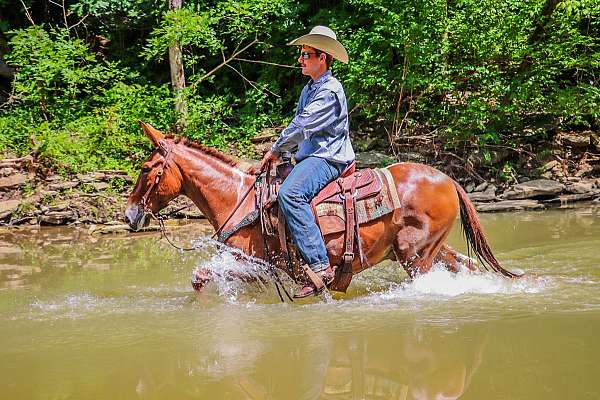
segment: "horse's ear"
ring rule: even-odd
[[[164,134],[149,124],[146,123],[142,121],[139,121],[140,126],[143,128],[144,132],[148,138],[149,138],[152,142],[155,148],[160,146],[160,142],[164,139]]]

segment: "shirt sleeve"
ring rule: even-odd
[[[317,94],[317,95],[302,111],[298,113],[288,126],[282,132],[278,140],[273,144],[271,149],[274,153],[279,154],[286,151],[290,151],[305,139],[309,139],[313,133],[321,131],[332,124],[336,118],[337,98],[334,92],[330,90],[325,90]]]

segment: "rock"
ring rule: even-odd
[[[577,201],[588,200],[600,194],[600,191],[594,189],[594,191],[583,193],[563,195],[558,196],[558,197],[542,201],[545,203],[554,203],[565,204],[572,203]]]
[[[74,221],[76,217],[75,213],[71,211],[57,211],[55,212],[49,212],[43,215],[39,216],[39,222],[52,225],[59,225]]]
[[[483,182],[474,188],[473,192],[481,192],[485,190],[488,187],[489,183],[484,181],[485,182]]]
[[[4,168],[0,168],[0,176],[4,177],[5,176],[9,176],[15,173],[17,171],[13,168],[7,167],[2,167]]]
[[[571,193],[578,194],[586,193],[590,192],[594,189],[595,185],[595,181],[584,181],[582,182],[578,182],[567,186],[567,191]]]
[[[353,147],[359,150],[359,151],[366,152],[372,150],[376,148],[378,144],[378,139],[375,137],[373,137],[368,136],[357,140],[353,140]]]
[[[125,172],[124,171],[110,170],[102,170],[104,171],[99,171],[96,173],[103,173],[104,175],[103,180],[105,181],[109,181],[115,178],[121,179],[128,183],[133,183],[133,179]]]
[[[79,181],[83,183],[89,183],[102,180],[104,179],[106,175],[104,173],[100,172],[91,172],[93,173],[83,174],[77,174],[76,176]]]
[[[590,141],[597,151],[600,151],[600,137],[598,134],[592,133],[590,130]]]
[[[478,212],[490,212],[513,211],[537,210],[546,208],[543,204],[535,200],[506,200],[502,201],[493,203],[476,204],[475,207]]]
[[[64,179],[59,175],[49,175],[51,176],[47,176],[45,179],[46,182],[56,182],[61,181]]]
[[[594,167],[587,163],[583,162],[578,166],[578,169],[576,173],[575,174],[576,177],[580,177],[593,171],[594,169]]]
[[[577,134],[572,132],[570,133],[564,133],[560,134],[560,139],[563,144],[569,145],[573,147],[587,147],[590,143],[590,137],[589,133],[587,134]]]
[[[48,206],[46,211],[55,212],[64,211],[68,209],[69,207],[69,203],[65,202],[61,203],[60,203]]]
[[[3,219],[9,216],[17,209],[21,202],[20,200],[7,200],[5,201],[1,201],[0,204],[0,219]]]
[[[20,186],[26,183],[27,179],[27,175],[25,174],[14,174],[16,175],[12,175],[2,178],[0,178],[0,190],[7,189],[15,187]]]
[[[555,167],[559,167],[562,165],[556,160],[554,160],[547,163],[543,166],[541,168],[542,171],[545,172],[549,171],[555,168]]]
[[[553,196],[561,192],[565,189],[564,185],[559,182],[547,179],[539,179],[515,185],[503,194],[503,198],[508,200],[519,199],[525,199],[549,197]]]
[[[531,181],[531,178],[530,178],[526,176],[523,176],[519,178],[519,182],[521,182],[522,183]]]
[[[356,154],[356,160],[357,168],[370,168],[381,167],[389,165],[395,162],[393,158],[388,155],[384,153],[378,152],[364,152]]]
[[[105,182],[94,182],[90,184],[93,186],[96,191],[101,191],[105,190],[110,186]]]
[[[49,190],[57,191],[74,188],[75,187],[79,185],[79,181],[66,181],[62,182],[59,182],[53,183],[48,186]]]
[[[469,193],[473,192],[475,187],[474,183],[470,182],[465,186],[465,190],[468,194]]]
[[[400,161],[407,162],[425,163],[426,159],[424,155],[420,153],[416,152],[405,152],[398,155],[400,159]]]
[[[175,214],[178,217],[186,218],[191,219],[199,219],[204,218],[204,216],[201,211],[196,208],[192,209],[181,210]]]
[[[490,184],[484,192],[479,192],[469,193],[469,197],[471,201],[478,202],[488,202],[496,200],[496,190],[495,186],[491,185]]]

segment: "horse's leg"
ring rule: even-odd
[[[458,252],[446,244],[443,244],[440,250],[434,259],[434,263],[441,262],[448,270],[448,271],[456,273],[460,270],[461,266],[465,266],[467,268],[472,272],[478,271],[477,270],[474,260]]]
[[[411,278],[429,271],[433,265],[434,261],[440,252],[451,229],[451,225],[446,228],[433,234],[429,232],[429,228],[431,221],[425,216],[421,215],[403,216],[403,226],[398,233],[393,244],[393,249],[397,260],[403,264],[406,271]]]
[[[201,291],[207,283],[214,279],[214,272],[208,268],[204,268],[196,267],[192,272],[192,277],[191,282],[193,289],[197,291]]]
[[[266,283],[265,279],[254,274],[241,271],[227,271],[219,272],[206,268],[200,268],[198,267],[193,270],[191,283],[195,291],[201,291],[205,285],[216,278],[223,277],[228,281],[239,280],[245,283],[251,283],[259,281]]]
[[[417,223],[405,224],[397,233],[392,246],[396,259],[404,268],[408,275],[412,278],[421,273],[427,272],[431,266],[431,259],[428,263],[427,257],[423,257],[424,254],[420,251],[423,249],[423,243],[426,242],[427,232],[423,228],[423,224]]]

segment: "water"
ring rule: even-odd
[[[599,398],[600,320],[600,209],[589,207],[572,210],[483,215],[482,221],[496,255],[507,268],[522,268],[528,276],[515,282],[491,275],[450,274],[440,268],[411,282],[402,271],[389,261],[356,277],[347,295],[334,294],[327,302],[314,299],[282,305],[270,283],[247,284],[220,279],[208,285],[201,295],[194,294],[189,283],[192,268],[199,266],[219,271],[249,268],[226,251],[218,251],[207,238],[210,229],[200,224],[169,228],[176,242],[187,245],[196,238],[199,251],[181,254],[153,234],[93,237],[84,229],[50,229],[0,232],[0,397],[10,399],[161,399],[165,398],[282,399],[595,399]],[[449,241],[457,248],[465,249],[458,228]],[[255,274],[264,274],[260,267],[252,267]]]

